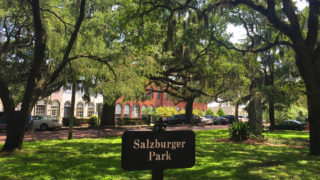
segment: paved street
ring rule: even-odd
[[[127,130],[150,130],[150,127],[145,127],[141,126],[143,127],[127,127],[107,128],[98,130],[98,129],[87,128],[75,127],[73,133],[73,138],[94,138],[108,136],[122,135],[123,132]],[[32,131],[25,132],[25,136],[24,141],[40,140],[51,139],[67,139],[68,135],[68,128],[64,127],[53,131],[35,131],[32,139]],[[169,131],[176,130],[191,130],[198,131],[196,130],[218,129],[225,129],[229,126],[228,125],[224,125],[204,126],[196,126],[184,125],[180,125],[178,126],[171,126],[167,127],[168,132]],[[6,133],[4,132],[0,132],[0,143],[4,143],[6,137]]]

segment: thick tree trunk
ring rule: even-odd
[[[101,119],[101,123],[100,124],[104,126],[114,126],[116,125],[115,118],[115,110],[116,102],[119,97],[115,97],[112,101],[113,102],[108,101],[108,103],[105,97],[104,100],[104,102],[100,119]]]
[[[195,98],[193,97],[189,97],[188,99],[187,97],[186,104],[185,110],[186,109],[185,113],[186,117],[186,122],[184,123],[188,124],[191,124],[192,123],[192,119],[193,117],[192,118],[193,107],[193,103]]]
[[[25,128],[34,102],[37,98],[34,94],[34,90],[36,86],[36,77],[40,77],[39,74],[41,66],[44,62],[46,43],[46,34],[42,25],[40,10],[39,0],[35,0],[31,2],[33,16],[33,20],[35,36],[35,43],[34,58],[32,66],[25,89],[20,112],[19,115],[13,115],[8,119],[7,130],[7,137],[4,146],[2,150],[8,152],[13,151],[18,148],[20,149],[22,147],[22,143],[24,138]]]
[[[314,88],[307,87],[308,110],[309,114],[308,117],[310,125],[310,132],[309,130],[310,136],[310,153],[314,155],[320,155],[320,121],[319,116],[320,118],[320,85],[318,81],[318,88],[314,89]]]
[[[26,123],[28,119],[28,118],[23,116],[22,113],[18,112],[12,114],[10,114],[7,123],[7,137],[4,145],[1,151],[10,152],[18,148],[19,149],[21,149],[25,131]],[[8,117],[7,115],[6,118]]]
[[[262,134],[263,127],[262,124],[262,112],[261,101],[261,97],[256,95],[254,95],[252,99],[249,103],[248,107],[249,123],[249,127],[250,133],[251,133],[257,136],[261,136]]]
[[[320,61],[320,56],[315,52],[312,53],[297,47],[295,50],[297,55],[296,59],[296,63],[299,69],[300,73],[304,80],[306,88],[307,93],[308,113],[308,117],[310,125],[309,137],[310,139],[310,153],[314,155],[320,155],[320,118],[319,120],[320,114],[320,71],[319,64],[315,63]]]
[[[274,101],[273,96],[271,93],[268,98],[269,100],[269,114],[270,126],[272,129],[275,125],[275,121],[274,108]]]
[[[236,103],[235,110],[235,114],[234,121],[239,122],[239,117],[238,119],[239,113],[239,109],[240,101],[237,101]]]
[[[104,102],[103,107],[101,115],[101,125],[106,126],[114,126],[115,124],[115,103],[113,103],[110,105],[106,103],[105,104]]]

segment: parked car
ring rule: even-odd
[[[226,116],[221,116],[228,119],[228,123],[231,124],[233,123],[235,119],[234,115],[224,115]]]
[[[206,125],[212,125],[213,124],[213,120],[209,118],[204,117],[200,117],[200,122],[201,122]]]
[[[218,117],[218,124],[224,125],[229,123],[228,119],[224,117],[220,116],[222,117]]]
[[[280,123],[275,125],[274,128],[274,129],[285,130],[300,130],[300,131],[305,129],[306,128],[306,124],[296,120],[286,120]]]
[[[39,129],[43,131],[50,130],[48,129],[53,129],[57,128],[62,127],[62,122],[58,118],[50,116],[44,115],[40,115],[42,116],[33,116],[32,122],[33,124],[34,129]]]
[[[238,120],[241,122],[247,122],[249,120],[247,116],[238,116]]]
[[[204,117],[211,119],[212,119],[214,125],[216,125],[220,123],[220,121],[217,116],[213,115],[207,115]]]
[[[184,114],[177,114],[179,115],[174,115],[165,119],[164,122],[164,123],[169,124],[182,124],[186,122],[186,115]],[[195,122],[200,122],[200,117],[196,115],[191,115],[194,117],[192,117]]]

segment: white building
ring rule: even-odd
[[[50,96],[44,99],[39,100],[34,107],[31,113],[33,115],[48,115],[58,117],[61,119],[65,117],[69,117],[71,114],[71,102],[72,90],[71,84],[67,84],[67,86],[60,88],[60,90],[51,94]],[[77,86],[77,90],[75,100],[75,110],[74,115],[79,118],[85,117],[89,117],[93,115],[98,115],[100,111],[101,113],[103,101],[103,97],[100,93],[96,96],[90,96],[90,102],[85,102],[82,98],[84,94],[81,87],[81,83]],[[0,111],[3,111],[3,106],[0,100]]]
[[[225,114],[228,115],[235,115],[235,106],[234,106],[229,103],[223,103],[213,102],[208,104],[208,109],[210,109],[215,113],[217,113],[218,109],[221,107]],[[238,115],[241,116],[247,116],[248,114],[246,110],[244,109],[245,107],[245,105],[240,105],[238,111]]]

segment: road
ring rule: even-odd
[[[73,138],[77,139],[78,138],[95,138],[100,137],[111,136],[122,135],[124,131],[129,130],[149,130],[152,128],[143,126],[139,127],[132,127],[126,126],[128,127],[122,127],[98,129],[89,128],[75,127],[73,131]],[[24,141],[42,140],[55,139],[67,139],[68,137],[68,128],[64,127],[63,128],[57,129],[53,131],[34,131],[34,135],[31,130],[25,133]],[[225,129],[229,126],[227,125],[198,126],[184,125],[180,125],[178,126],[171,126],[167,127],[167,131],[180,130],[192,130],[196,131],[200,130],[217,129]],[[4,143],[6,138],[6,132],[0,132],[0,143]]]

